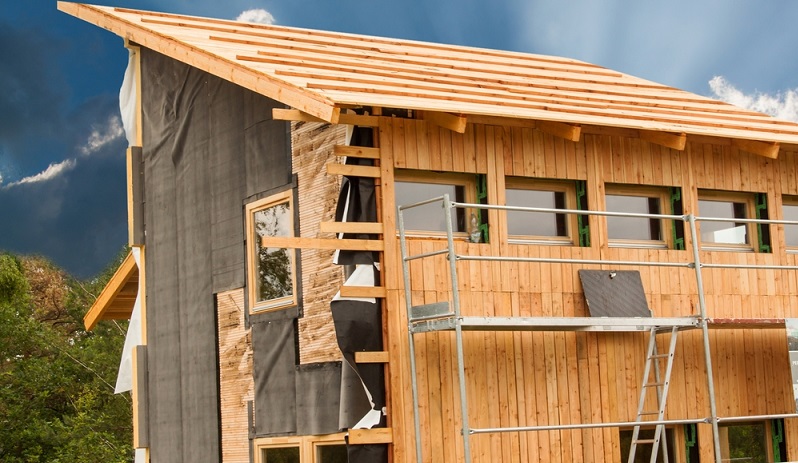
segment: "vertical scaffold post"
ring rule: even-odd
[[[411,383],[413,403],[414,430],[415,434],[416,456],[416,463],[423,463],[420,427],[420,421],[416,362],[415,353],[415,348],[413,332],[411,291],[410,286],[408,255],[403,216],[403,212],[401,207],[397,207],[397,214],[400,240],[400,244],[403,275],[406,306],[406,312],[408,324],[408,336],[410,364]]]
[[[460,394],[464,461],[467,463],[471,463],[470,446],[470,441],[471,431],[469,426],[467,400],[466,393],[466,385],[464,361],[464,353],[462,331],[462,322],[459,293],[457,270],[457,257],[454,246],[452,216],[451,212],[454,206],[447,193],[444,197],[444,212],[446,217],[448,256],[450,268],[450,280],[452,292],[452,303],[454,312],[456,345]]]
[[[713,434],[714,454],[716,463],[721,463],[721,457],[717,409],[715,397],[715,390],[714,385],[710,343],[708,329],[708,321],[706,309],[699,251],[699,238],[697,232],[695,216],[693,214],[689,214],[684,217],[689,222],[691,237],[699,306],[699,313],[701,320],[702,335],[703,339],[705,362],[705,367],[707,371],[707,383],[708,387],[711,421]]]

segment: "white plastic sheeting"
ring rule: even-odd
[[[132,390],[133,377],[133,372],[132,353],[135,346],[142,344],[141,313],[141,296],[142,292],[143,278],[140,278],[138,290],[130,320],[120,363],[119,371],[115,388],[115,394]],[[131,250],[136,264],[140,269],[140,248],[136,247],[132,247]]]
[[[136,76],[137,70],[136,61],[136,52],[129,48],[129,60],[127,68],[125,72],[119,96],[120,107],[122,123],[129,146],[137,146],[137,139],[136,135],[137,131],[137,112],[137,93]]]

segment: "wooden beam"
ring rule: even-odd
[[[384,286],[347,286],[345,285],[340,287],[340,293],[341,297],[356,298],[384,298],[388,295]]]
[[[581,126],[572,124],[550,121],[536,121],[536,128],[541,131],[573,142],[579,142],[581,135]]]
[[[365,251],[381,251],[385,248],[382,240],[341,239],[308,238],[304,237],[281,237],[263,236],[261,239],[262,246],[273,248],[304,249],[348,250]]]
[[[379,178],[381,174],[379,167],[368,166],[350,165],[335,163],[326,164],[326,170],[328,175],[339,175],[359,177]]]
[[[355,363],[389,363],[389,353],[386,351],[362,352],[355,352]]]
[[[777,159],[780,146],[778,142],[768,142],[753,140],[739,139],[733,138],[731,140],[732,146],[744,151],[773,159]]]
[[[686,146],[687,136],[685,133],[678,133],[658,131],[643,130],[639,130],[639,138],[645,141],[680,151],[684,150]]]
[[[364,234],[383,234],[383,224],[378,222],[320,222],[320,231],[324,233],[341,233]]]
[[[466,129],[467,121],[466,117],[443,112],[429,111],[422,111],[420,114],[420,118],[430,123],[453,131],[459,133],[464,133]]]
[[[369,159],[380,159],[380,152],[379,148],[375,148],[341,145],[336,145],[333,152],[336,156],[343,157],[349,157]]]
[[[349,437],[349,444],[353,445],[374,444],[383,444],[392,443],[392,428],[375,428],[371,429],[351,429],[348,431]]]
[[[106,312],[111,306],[130,278],[139,271],[131,251],[125,258],[84,317],[84,325],[87,331],[92,330],[99,321],[103,319]],[[133,306],[133,302],[130,305],[130,312],[132,312]]]
[[[296,109],[273,108],[272,113],[273,120],[280,120],[302,122],[316,122],[327,123],[328,121]],[[355,125],[365,127],[377,127],[379,124],[379,117],[355,114],[339,113],[336,123],[340,124]]]

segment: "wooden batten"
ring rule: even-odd
[[[293,237],[278,237],[264,236],[262,239],[262,245],[266,247],[276,248],[299,249],[316,249],[339,250],[370,251],[382,251],[384,247],[382,240],[346,239],[331,239],[315,238]]]
[[[361,298],[385,298],[387,293],[385,287],[379,286],[342,286],[340,289],[340,294],[342,297]]]
[[[685,133],[677,133],[643,130],[639,130],[639,138],[645,141],[680,151],[684,150],[686,146],[687,137]]]
[[[581,135],[581,126],[572,124],[550,121],[537,121],[536,126],[540,131],[574,142],[579,142]]]
[[[349,444],[354,445],[379,444],[388,444],[393,442],[393,433],[391,428],[374,428],[372,429],[351,429],[348,431],[349,437]]]
[[[274,120],[281,120],[297,122],[318,122],[325,123],[330,122],[297,109],[272,108],[272,116]],[[341,124],[354,125],[365,127],[375,127],[379,125],[379,117],[375,116],[352,114],[339,112],[338,116],[335,123]]]
[[[430,123],[453,131],[459,133],[465,133],[467,122],[467,117],[443,112],[425,111],[420,111],[420,119],[424,120]]]
[[[320,222],[320,231],[326,233],[375,234],[383,234],[383,224],[376,222]]]
[[[389,353],[386,351],[376,351],[374,352],[355,352],[355,363],[389,363]]]
[[[379,167],[354,165],[341,164],[337,163],[331,163],[326,165],[326,170],[329,175],[339,175],[359,177],[379,178],[381,174]]]
[[[334,155],[341,157],[350,157],[368,159],[380,159],[380,150],[377,148],[372,148],[355,146],[339,145],[334,146]]]
[[[733,138],[731,141],[733,147],[735,147],[743,151],[773,159],[777,158],[780,147],[779,143],[773,142],[768,142]]]

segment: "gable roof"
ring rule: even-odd
[[[798,144],[798,125],[705,97],[573,59],[467,47],[211,19],[126,9],[59,2],[58,9],[111,31],[129,41],[179,60],[334,124],[344,106],[372,106],[452,113],[459,115],[490,116],[613,127],[764,142],[764,152],[776,155],[779,143]]]

